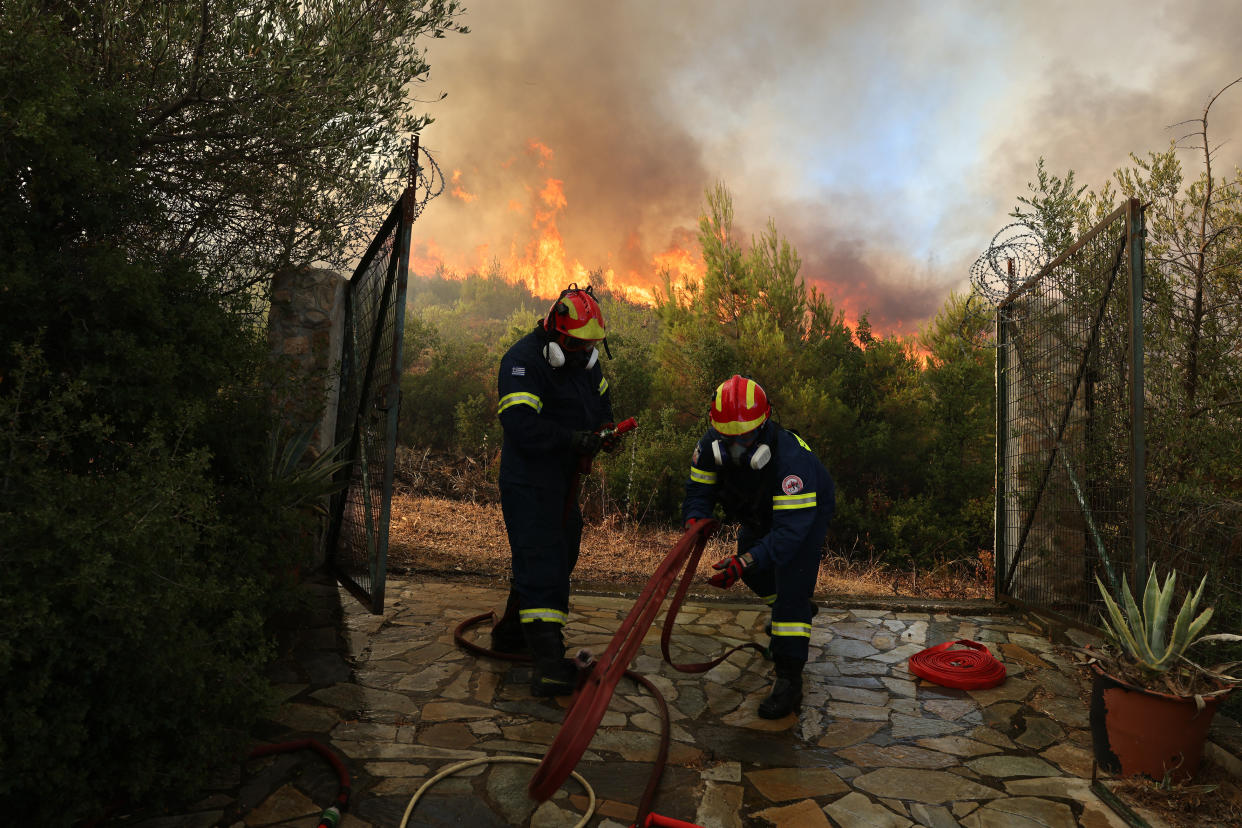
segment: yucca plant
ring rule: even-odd
[[[1197,589],[1185,597],[1170,630],[1169,623],[1176,582],[1176,572],[1171,572],[1161,585],[1154,571],[1149,574],[1140,605],[1135,601],[1126,578],[1123,582],[1120,606],[1097,576],[1096,581],[1107,610],[1103,623],[1107,638],[1147,673],[1165,673],[1181,663],[1191,663],[1185,656],[1187,649],[1197,643],[1215,641],[1240,641],[1242,636],[1228,634],[1200,635],[1212,618],[1213,610],[1210,606],[1196,616],[1206,582],[1205,575]]]

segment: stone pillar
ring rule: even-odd
[[[273,278],[268,330],[271,357],[283,382],[278,386],[288,435],[297,434],[310,425],[315,428],[310,450],[316,456],[331,448],[335,441],[345,308],[345,278],[332,270],[308,267],[283,271]],[[314,555],[316,568],[325,562],[322,536],[315,546]]]

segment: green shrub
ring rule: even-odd
[[[214,409],[193,398],[140,430],[125,427],[125,411],[109,417],[90,384],[53,370],[38,347],[17,348],[15,371],[6,374],[0,401],[0,455],[8,458],[0,491],[0,548],[5,550],[0,587],[0,748],[5,758],[0,798],[32,824],[59,825],[99,814],[106,804],[119,799],[154,804],[191,795],[219,763],[237,760],[250,727],[265,710],[267,685],[261,674],[271,654],[265,620],[277,605],[277,577],[295,563],[289,542],[301,528],[299,515],[282,509],[281,494],[256,467],[238,468],[210,446],[213,431],[260,443],[268,421],[245,419],[263,404],[252,394],[248,403]]]
[[[702,424],[681,425],[673,408],[666,407],[638,417],[638,428],[625,436],[621,449],[613,455],[601,454],[597,456],[597,464],[606,476],[609,487],[608,497],[629,517],[642,520],[677,520],[688,474],[691,452],[701,433]]]

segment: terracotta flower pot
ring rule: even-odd
[[[1178,696],[1142,689],[1104,673],[1097,664],[1093,664],[1094,677],[1090,710],[1090,721],[1095,759],[1103,770],[1124,776],[1145,775],[1156,781],[1163,781],[1166,777],[1175,782],[1188,782],[1197,772],[1210,724],[1220,703],[1228,693],[1228,689],[1203,697],[1205,707],[1199,710],[1193,697]]]

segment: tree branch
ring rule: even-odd
[[[208,22],[209,0],[201,0],[200,15],[200,28],[198,40],[196,44],[186,91],[178,98],[165,104],[147,126],[148,134],[160,124],[191,104],[202,100],[200,93],[200,82],[201,64],[209,27]]]

